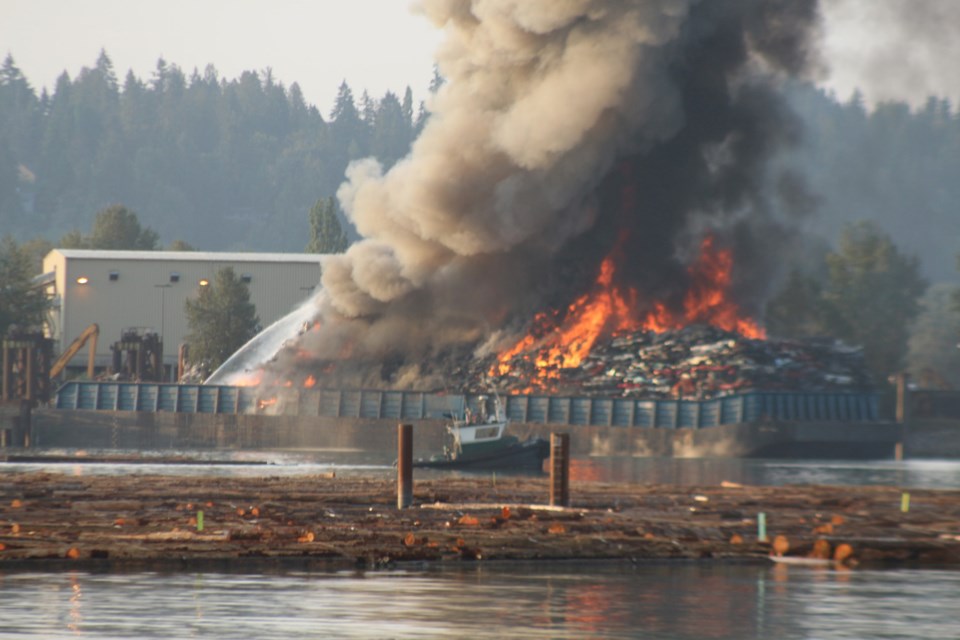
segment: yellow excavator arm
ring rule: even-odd
[[[87,374],[89,378],[93,378],[94,374],[94,368],[97,340],[99,333],[99,324],[93,323],[86,328],[64,351],[51,366],[49,377],[52,379],[56,378],[63,370],[71,359],[90,341]]]

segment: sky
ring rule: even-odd
[[[74,78],[82,67],[93,67],[101,49],[107,52],[121,81],[129,68],[143,80],[150,79],[159,57],[189,73],[213,63],[223,79],[234,79],[244,71],[271,68],[275,78],[287,86],[297,81],[307,101],[328,115],[341,80],[345,79],[358,97],[365,89],[375,98],[390,90],[400,95],[410,85],[417,101],[425,97],[433,71],[433,55],[443,33],[411,9],[411,0],[65,0],[4,0],[0,25],[0,56],[9,53],[38,93],[43,86],[52,91],[56,78],[65,70]],[[863,90],[868,104],[897,98],[920,105],[931,92],[960,101],[960,77],[949,63],[960,56],[960,0],[823,0],[826,23],[823,51],[829,71],[821,83],[845,101],[857,86]]]
[[[297,81],[307,101],[328,115],[340,83],[346,79],[358,98],[365,88],[375,98],[390,90],[401,95],[409,84],[416,100],[424,99],[433,73],[433,52],[442,34],[423,17],[412,13],[408,0],[127,0],[4,0],[0,13],[0,56],[10,55],[37,92],[44,87],[52,92],[57,77],[65,70],[74,78],[82,67],[93,67],[102,48],[107,52],[121,81],[129,68],[144,81],[150,78],[160,57],[188,73],[212,63],[223,79],[234,79],[244,71],[271,68],[275,79],[288,86]]]

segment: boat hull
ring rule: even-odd
[[[549,455],[549,441],[538,437],[521,442],[517,442],[495,449],[491,449],[478,453],[465,453],[454,457],[435,459],[420,459],[413,462],[414,468],[425,468],[476,471],[488,471],[543,472],[543,462]]]

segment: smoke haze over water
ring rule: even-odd
[[[296,348],[283,349],[267,368],[279,374],[311,366],[305,363],[345,359],[385,363],[379,385],[429,381],[430,363],[474,348],[498,350],[498,340],[516,337],[536,311],[565,305],[593,279],[604,256],[617,254],[617,279],[654,299],[677,302],[688,284],[686,269],[704,232],[711,232],[735,255],[735,295],[749,310],[762,300],[774,257],[788,236],[789,220],[771,217],[775,198],[784,210],[802,211],[796,177],[771,175],[768,161],[777,149],[796,140],[801,131],[776,90],[781,80],[806,74],[820,21],[816,0],[421,0],[420,11],[447,34],[436,60],[446,82],[430,102],[431,117],[409,155],[385,174],[373,159],[352,164],[337,196],[363,238],[343,254],[323,259],[322,289],[317,298],[319,328],[296,337]],[[217,381],[230,382],[228,371]]]

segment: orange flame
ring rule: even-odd
[[[765,338],[765,331],[751,319],[741,315],[738,306],[728,298],[733,263],[731,251],[715,249],[712,237],[708,237],[701,243],[701,253],[697,261],[689,267],[691,285],[684,299],[682,312],[673,311],[664,302],[654,301],[645,317],[639,319],[633,314],[637,306],[637,292],[631,289],[624,292],[614,284],[615,262],[610,256],[603,260],[593,290],[577,299],[569,306],[562,322],[551,324],[552,316],[546,313],[538,314],[534,320],[533,330],[508,349],[500,353],[495,364],[488,373],[492,376],[507,376],[512,370],[511,361],[520,354],[532,354],[539,379],[532,384],[542,387],[545,381],[559,377],[559,369],[579,367],[600,337],[642,329],[657,332],[680,328],[694,323],[709,324],[728,331],[735,331],[749,338]]]
[[[259,386],[262,381],[264,373],[263,369],[259,369],[247,373],[241,378],[231,383],[235,386],[242,387],[248,387]]]
[[[538,346],[535,363],[540,378],[544,380],[559,377],[559,369],[578,367],[589,353],[601,335],[636,329],[636,321],[632,318],[631,310],[635,305],[635,292],[631,291],[626,295],[613,284],[615,265],[612,257],[607,257],[601,264],[594,291],[581,296],[568,307],[563,324],[550,326],[550,317],[544,313],[538,314],[533,325],[539,329],[526,336],[498,356],[498,363],[490,370],[490,375],[507,375],[511,370],[510,361],[519,354],[529,352]]]
[[[316,378],[311,374],[304,380],[303,387],[308,389],[314,387],[316,383]]]
[[[727,297],[732,280],[733,257],[730,251],[715,249],[713,238],[708,236],[702,241],[700,257],[689,269],[692,283],[684,299],[683,315],[671,314],[664,305],[657,302],[642,328],[657,331],[680,328],[692,324],[708,324],[727,331],[737,332],[748,338],[761,339],[766,337],[765,330],[750,318],[741,315],[740,308]]]
[[[258,401],[258,408],[262,410],[263,409],[274,405],[278,402],[276,397],[266,399],[262,399]]]

